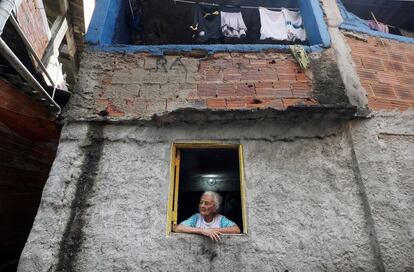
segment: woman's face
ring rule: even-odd
[[[206,216],[208,216],[214,214],[216,211],[215,203],[213,197],[209,195],[203,195],[200,200],[199,205],[199,210],[201,215],[205,217]]]

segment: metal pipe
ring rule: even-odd
[[[43,71],[46,75],[46,76],[49,80],[52,86],[54,87],[57,85],[56,84],[51,77],[48,72],[46,68],[40,59],[37,55],[30,43],[21,29],[20,26],[15,18],[11,15],[9,18],[14,27],[25,44],[27,48],[31,53]]]
[[[43,94],[51,107],[54,108],[57,115],[61,114],[61,109],[59,105],[51,98],[47,92],[37,80],[33,76],[30,72],[7,45],[4,40],[0,36],[0,52],[9,62],[16,71],[30,84],[32,88],[39,92]]]

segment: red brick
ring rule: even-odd
[[[257,109],[270,108],[279,109],[279,110],[283,109],[283,104],[281,99],[264,99],[256,98],[258,99],[253,99],[249,98],[251,99],[247,99],[247,107],[251,109]]]
[[[242,70],[242,79],[240,80],[249,81],[259,81],[260,79],[260,73],[259,71],[251,70],[252,71],[246,70]]]
[[[404,64],[404,70],[408,73],[412,74],[413,76],[414,72],[414,65],[412,64]]]
[[[271,108],[280,110],[284,109],[284,107],[281,99],[264,99],[263,102],[265,108]]]
[[[353,55],[352,54],[352,58],[354,63],[356,67],[361,67],[363,66],[362,61],[360,57],[361,56]]]
[[[403,86],[398,86],[394,87],[396,94],[400,99],[405,100],[413,100],[414,102],[414,88],[413,86],[401,85]]]
[[[379,82],[392,85],[399,85],[400,83],[398,79],[394,73],[389,71],[385,72],[382,71],[378,71],[377,74]]]
[[[227,104],[227,108],[230,109],[245,109],[246,107],[246,100],[244,99],[226,99]]]
[[[205,69],[206,70],[212,69],[212,62],[210,61],[200,61],[199,68],[199,72],[204,73]]]
[[[222,52],[218,53],[214,53],[213,55],[213,58],[218,59],[230,59],[232,56],[231,57],[230,53]]]
[[[280,81],[296,81],[296,74],[284,74],[278,73],[278,77]]]
[[[257,83],[255,84],[256,88],[256,93],[258,97],[267,97],[271,96],[279,98],[284,97],[291,97],[292,95],[289,84],[284,88],[281,87],[283,86],[278,86],[278,82],[268,82],[264,83]],[[276,85],[277,87],[275,88]]]
[[[397,110],[404,111],[410,108],[412,104],[402,101],[397,100],[393,100],[378,98],[374,98],[370,97],[368,98],[369,102],[368,104],[370,108],[376,111],[384,110],[387,111]]]
[[[270,69],[259,69],[259,81],[272,81],[277,80],[277,75],[275,71],[276,70]]]
[[[391,85],[385,84],[377,84],[377,83],[371,85],[375,97],[381,97],[391,99],[396,99],[395,93],[393,88]]]
[[[358,70],[358,74],[359,76],[361,81],[374,81],[374,82],[378,80],[377,75],[377,73],[375,71],[366,69],[360,69]]]
[[[397,76],[399,77],[398,78],[402,85],[403,84],[414,86],[414,75],[401,74]]]
[[[373,92],[370,84],[361,82],[362,87],[366,90],[367,94],[373,96],[374,94]]]
[[[383,71],[384,69],[383,65],[381,61],[382,60],[380,60],[376,58],[366,57],[362,57],[362,62],[364,67],[368,69],[372,69],[378,71]]]
[[[205,70],[205,81],[210,82],[221,82],[223,79],[222,74],[220,70],[216,70],[210,69],[212,70]]]
[[[241,73],[239,69],[233,68],[223,69],[223,77],[224,81],[240,81],[241,77]]]
[[[276,60],[277,70],[278,73],[295,74],[296,74],[299,68],[299,67],[294,61],[286,60]]]
[[[309,97],[310,95],[311,88],[311,84],[309,83],[300,82],[296,82],[291,84],[292,92],[294,97]]]
[[[236,94],[236,86],[233,84],[217,84],[217,95],[220,97],[228,97],[235,96]]]
[[[269,63],[268,60],[264,59],[252,59],[249,62],[251,63],[249,64],[256,65],[268,66]]]
[[[286,98],[282,99],[284,107],[287,108],[290,106],[305,105],[314,105],[319,104],[316,99],[312,98]]]
[[[306,82],[310,81],[310,80],[306,74],[302,72],[298,72],[296,75],[297,81],[301,81]]]
[[[231,59],[218,59],[214,61],[213,68],[216,69],[220,69],[231,68],[233,67],[233,63]]]
[[[409,54],[406,54],[407,59],[409,63],[414,63],[414,49],[413,50],[413,54],[407,53]],[[414,48],[414,46],[412,47]]]
[[[407,59],[404,53],[396,50],[392,50],[394,51],[388,51],[389,59],[394,61],[403,62],[407,62]]]
[[[208,108],[217,109],[225,109],[226,107],[226,103],[225,99],[207,99],[207,106]]]
[[[216,97],[216,84],[198,84],[197,87],[197,93],[199,97]]]
[[[243,56],[244,58],[249,59],[256,59],[259,57],[254,53],[244,53]]]
[[[290,93],[291,87],[291,83],[287,81],[275,81],[277,82],[273,82],[273,86],[276,90],[283,91],[289,91]]]
[[[237,84],[236,94],[239,96],[251,96],[255,95],[255,88],[253,83],[239,83],[241,84]]]
[[[235,67],[237,67],[241,65],[246,65],[250,63],[249,59],[241,58],[233,58],[232,60],[234,68]]]

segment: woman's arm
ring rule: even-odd
[[[240,228],[236,225],[233,225],[235,226],[220,228],[219,228],[214,229],[218,231],[222,234],[240,234],[241,232]]]
[[[211,240],[218,241],[220,240],[221,231],[220,233],[219,229],[205,229],[192,227],[186,226],[182,224],[180,224],[175,228],[175,232],[179,233],[183,233],[196,234],[203,235],[209,237]]]
[[[240,230],[238,226],[236,225],[230,227],[220,228],[214,228],[206,229],[190,227],[186,226],[182,224],[180,224],[175,228],[175,232],[180,233],[184,233],[197,234],[206,236],[215,241],[219,241],[221,238],[220,236],[223,234],[239,234]]]

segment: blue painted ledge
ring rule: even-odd
[[[146,52],[150,53],[151,55],[160,56],[167,52],[190,52],[193,50],[205,50],[210,54],[218,52],[260,52],[268,50],[290,51],[290,50],[288,45],[272,45],[266,44],[262,45],[254,44],[242,44],[233,45],[220,44],[216,45],[144,45],[146,46],[140,45],[92,45],[91,48],[98,51],[111,52],[127,53]],[[312,46],[303,46],[307,52],[318,52],[324,49],[324,45],[314,45]]]

